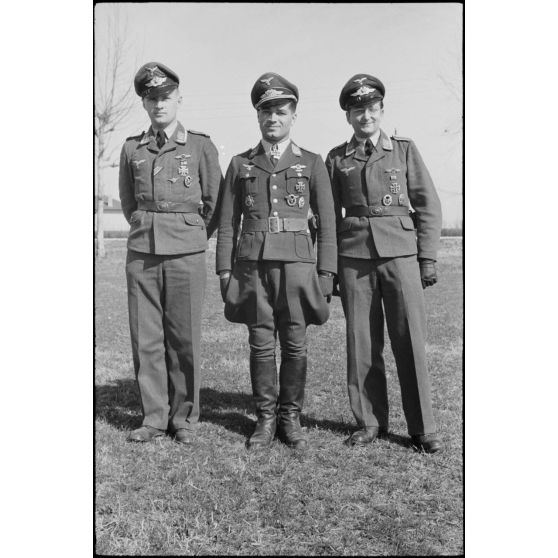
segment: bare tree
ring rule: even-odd
[[[103,214],[104,216],[104,192],[103,169],[109,167],[118,167],[118,161],[114,154],[119,146],[115,146],[112,150],[108,149],[112,132],[120,128],[133,107],[135,98],[129,74],[124,67],[129,46],[127,42],[127,21],[121,23],[120,18],[119,7],[115,6],[107,18],[107,39],[102,45],[100,40],[96,40],[95,57],[95,122],[94,126],[96,155],[96,168],[95,168],[97,192],[95,200],[97,229],[96,234],[96,256],[105,257]]]

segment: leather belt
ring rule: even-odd
[[[154,201],[138,200],[138,209],[148,211],[170,213],[198,213],[198,208],[199,204],[193,205],[192,203],[184,202]]]
[[[394,216],[409,216],[409,211],[408,207],[404,206],[389,207],[385,206],[354,206],[356,207],[347,208],[346,211],[345,217],[360,217],[364,216],[371,217]]]
[[[242,232],[267,232],[272,233],[287,232],[308,231],[308,224],[307,219],[301,218],[290,218],[270,217],[266,219],[247,219],[242,222]]]

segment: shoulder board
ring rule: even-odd
[[[141,140],[141,139],[145,134],[147,132],[143,131],[135,135],[127,137],[126,140],[126,141],[133,140]]]
[[[188,133],[190,133],[207,137],[209,138],[210,137],[209,135],[199,131],[188,129]]]
[[[410,138],[400,136],[392,135],[391,138],[395,140],[401,141],[405,141],[409,142],[413,140]]]
[[[349,142],[348,141],[344,141],[344,142],[332,148],[330,151],[334,151],[338,149],[345,148]]]

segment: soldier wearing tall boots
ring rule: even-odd
[[[307,368],[306,328],[309,324],[324,324],[329,316],[329,307],[337,265],[335,219],[330,181],[322,158],[296,145],[290,138],[290,131],[297,117],[296,108],[299,96],[297,87],[277,73],[265,73],[257,80],[251,92],[251,100],[256,111],[262,138],[258,145],[232,158],[225,177],[220,210],[216,260],[216,270],[220,277],[226,317],[229,321],[246,324],[249,332],[250,358],[250,374],[257,415],[257,425],[247,444],[250,449],[270,446],[276,433],[285,444],[298,449],[306,449],[307,440],[301,429],[299,418],[303,405]],[[317,257],[308,226],[309,207],[314,214],[312,221],[318,224],[316,238]],[[278,335],[281,351],[281,361],[277,386],[276,349]]]
[[[430,383],[425,353],[426,319],[423,289],[437,282],[435,262],[441,230],[441,205],[429,173],[413,141],[404,137],[388,136],[380,127],[384,111],[385,87],[379,79],[367,74],[357,74],[347,81],[341,92],[339,101],[354,132],[352,139],[330,150],[326,162],[332,184],[336,215],[339,261],[339,286],[346,323],[348,392],[351,406],[358,428],[345,443],[350,446],[367,444],[388,430],[389,422],[386,378],[383,354],[385,317],[398,372],[404,413],[414,448],[431,453],[441,449],[433,414]],[[414,221],[410,213],[410,205],[414,211]]]
[[[177,118],[177,110],[182,100],[177,74],[159,62],[152,62],[141,67],[135,77],[134,86],[151,121],[148,131],[127,139],[120,154],[119,189],[123,214],[130,224],[126,269],[130,328],[134,367],[140,395],[143,415],[142,426],[130,433],[129,440],[136,442],[147,442],[168,432],[180,443],[190,443],[199,418],[201,308],[206,277],[205,253],[207,242],[215,228],[213,216],[222,176],[215,146],[207,135],[184,128]]]

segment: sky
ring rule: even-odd
[[[290,136],[298,145],[325,156],[331,148],[350,138],[352,131],[338,103],[339,94],[346,81],[356,73],[368,73],[380,78],[386,88],[384,120],[382,126],[386,132],[412,138],[417,145],[430,171],[441,200],[444,226],[461,225],[462,210],[462,5],[455,3],[393,4],[150,3],[120,3],[118,7],[120,37],[126,41],[120,87],[132,81],[137,69],[146,62],[163,62],[179,75],[183,103],[179,111],[179,120],[188,128],[209,134],[219,151],[223,173],[234,155],[256,145],[260,138],[255,112],[250,101],[250,89],[261,74],[272,71],[282,75],[297,85],[300,93],[298,118]],[[136,95],[135,106],[121,128],[112,134],[110,145],[116,159],[126,137],[146,130],[150,123]],[[104,72],[104,55],[109,41],[108,18],[114,15],[115,3],[95,6],[96,72]],[[114,198],[118,198],[118,174],[116,168],[105,171],[105,192]]]

